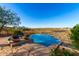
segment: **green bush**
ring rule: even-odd
[[[72,28],[71,31],[71,36],[70,36],[73,43],[73,46],[78,49],[79,49],[79,24],[78,24]]]
[[[13,35],[23,35],[23,32],[22,32],[18,30],[17,30],[15,31],[14,31]]]

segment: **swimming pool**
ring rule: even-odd
[[[50,35],[46,34],[33,34],[29,36],[29,39],[33,41],[33,43],[41,44],[45,46],[48,46],[56,44],[60,44],[62,42],[60,40]]]

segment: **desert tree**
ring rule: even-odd
[[[13,10],[7,9],[5,8],[0,6],[0,31],[6,26],[16,26],[20,24],[20,17],[16,16],[18,15],[12,11]]]

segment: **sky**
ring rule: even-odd
[[[17,13],[17,14],[20,18],[21,19],[21,23],[20,26],[23,26],[31,28],[59,28],[68,27],[72,27],[79,23],[79,4],[77,3],[1,3],[0,6],[7,8],[5,9],[10,9],[14,12]]]

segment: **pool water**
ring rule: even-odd
[[[46,34],[33,34],[29,36],[29,39],[33,41],[33,43],[41,44],[45,46],[48,46],[56,44],[60,44],[62,42],[58,39],[53,37],[53,36]]]

